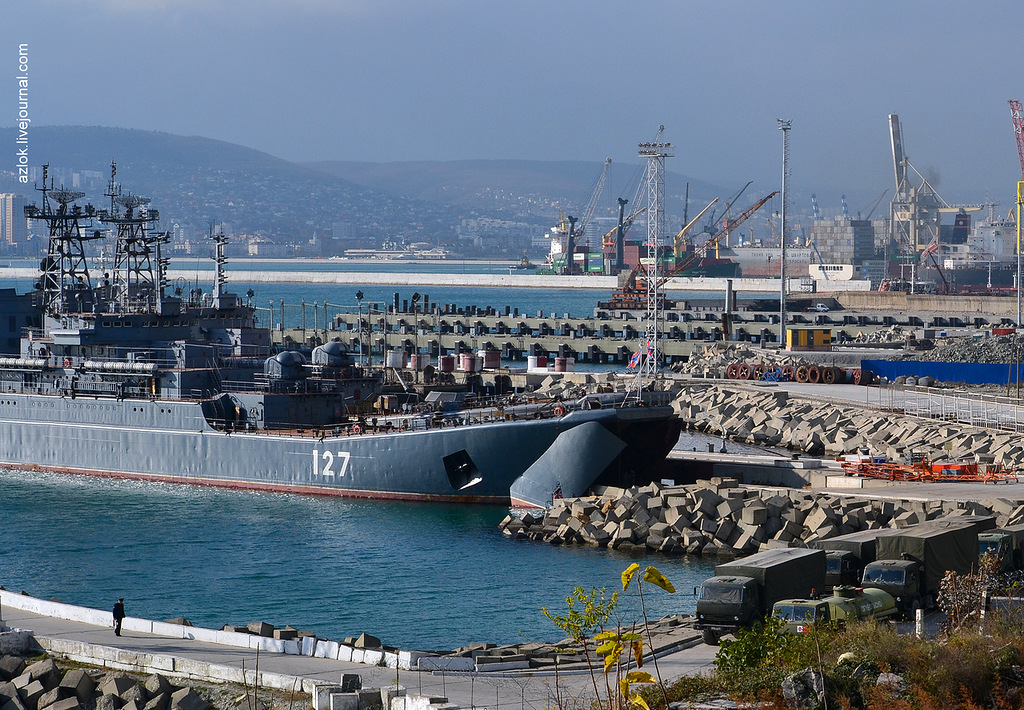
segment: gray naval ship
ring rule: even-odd
[[[519,396],[459,409],[429,411],[422,403],[393,416],[378,415],[374,405],[386,392],[383,372],[360,365],[341,342],[328,342],[308,352],[273,350],[269,328],[259,326],[252,305],[226,290],[224,236],[214,236],[215,277],[211,294],[169,287],[162,249],[168,236],[155,230],[159,215],[144,198],[121,192],[113,164],[106,210],[76,204],[85,194],[54,187],[45,165],[40,204],[26,207],[26,217],[46,225],[49,245],[35,293],[38,321],[21,338],[19,356],[0,358],[0,466],[113,477],[314,494],[424,501],[478,502],[546,506],[558,495],[581,495],[596,484],[630,485],[649,481],[679,436],[680,424],[670,408],[649,400],[626,406],[621,395],[590,396],[574,402],[532,402]],[[115,237],[113,266],[94,284],[86,261],[86,242]]]

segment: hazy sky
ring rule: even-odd
[[[983,1],[701,0],[670,2],[435,0],[226,0],[27,0],[3,3],[0,24],[0,122],[10,127],[16,119],[17,44],[29,44],[30,116],[35,125],[81,124],[139,128],[216,138],[256,148],[286,159],[388,161],[493,158],[636,161],[636,143],[653,139],[660,123],[676,151],[670,170],[719,184],[774,189],[780,181],[782,142],[776,118],[790,118],[792,185],[832,204],[840,192],[876,194],[893,183],[887,113],[900,114],[908,156],[950,202],[981,202],[986,190],[1008,207],[1020,174],[1006,99],[1024,97],[1022,61],[1024,30],[1020,0]],[[10,170],[15,148],[0,150],[0,165]]]

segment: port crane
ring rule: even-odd
[[[935,255],[939,248],[937,241],[934,241],[926,247],[921,254],[922,261],[926,257],[930,259],[942,281],[943,287],[943,293],[947,294],[952,292],[949,284],[942,269],[937,260]]]
[[[703,259],[735,230],[779,192],[775,191],[763,198],[739,215],[736,219],[727,221],[723,229],[712,235],[708,240],[670,268],[666,273],[658,278],[657,285],[661,286],[669,279],[693,267]],[[609,303],[619,307],[625,307],[642,301],[646,293],[646,283],[641,286],[641,281],[646,282],[646,273],[642,265],[638,264],[630,271],[621,288],[614,293]],[[676,235],[675,241],[677,248],[682,245],[684,237],[698,220],[717,202],[716,198]]]
[[[608,170],[612,161],[610,157],[605,160],[602,171],[592,192],[589,200],[584,209],[582,221],[570,215],[566,218],[569,224],[565,253],[566,257],[565,274],[572,274],[575,268],[574,259],[575,244],[577,239],[582,240],[586,238],[586,231],[592,219],[606,182]]]
[[[638,288],[638,276],[644,267],[639,260],[624,277],[620,275],[620,288],[614,292],[610,303],[619,308],[641,303],[645,296],[646,290]],[[675,238],[677,244],[681,242],[685,236],[712,206],[716,204],[719,198],[715,197],[701,212],[682,228]]]
[[[729,212],[753,181],[748,181],[732,199],[726,203],[724,210],[723,208],[721,219],[724,225],[728,223],[728,216]],[[709,218],[709,224],[705,226],[703,231],[712,235],[716,234],[721,230],[716,230],[712,233],[711,226],[715,220],[715,212],[712,212]],[[726,247],[730,246],[727,240]]]
[[[779,192],[774,191],[741,213],[736,219],[726,221],[725,226],[683,260],[678,262],[668,271],[660,282],[677,274],[691,268],[707,256],[712,249],[716,251],[724,239],[727,246],[728,240],[731,233],[748,219]],[[677,246],[681,237],[677,236]]]
[[[1011,118],[1013,126],[1021,170],[1022,178],[1024,178],[1024,119],[1022,119],[1022,103],[1018,100],[1009,100],[1009,104],[1011,113]]]

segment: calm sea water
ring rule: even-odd
[[[0,584],[11,590],[24,590],[36,596],[105,609],[123,595],[130,615],[159,619],[181,616],[208,627],[259,620],[311,629],[319,635],[338,640],[366,631],[403,648],[443,649],[477,641],[507,642],[561,639],[562,633],[542,615],[541,607],[564,612],[566,596],[574,586],[620,588],[619,574],[634,560],[659,567],[680,590],[672,596],[653,587],[648,600],[650,614],[694,613],[693,587],[709,575],[712,566],[702,560],[621,554],[617,552],[507,540],[496,527],[508,510],[491,506],[458,506],[344,500],[0,470]],[[637,598],[629,595],[620,606],[622,622],[630,623],[638,614]]]

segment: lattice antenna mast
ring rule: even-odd
[[[645,318],[645,331],[639,344],[637,374],[632,390],[638,402],[642,397],[644,380],[652,382],[657,378],[660,353],[658,345],[662,303],[658,274],[661,242],[665,223],[665,159],[673,156],[673,144],[660,141],[664,126],[660,126],[655,142],[638,144],[638,155],[648,160],[645,180],[647,200],[647,274],[645,278],[647,295],[647,310]]]
[[[97,231],[92,235],[83,235],[80,222],[84,219],[90,219],[96,214],[92,204],[83,208],[73,203],[85,195],[81,192],[53,188],[53,180],[49,176],[49,164],[44,164],[42,186],[35,188],[42,193],[41,208],[31,204],[25,207],[25,214],[27,218],[46,222],[48,230],[48,242],[47,253],[42,262],[40,287],[43,293],[43,303],[46,314],[56,317],[73,313],[91,312],[95,298],[84,253],[84,241],[102,238]]]
[[[110,297],[112,307],[122,313],[142,313],[161,312],[160,278],[154,272],[154,260],[159,270],[157,243],[163,235],[150,234],[149,227],[159,219],[158,211],[147,209],[149,198],[123,193],[116,181],[116,163],[111,162],[111,176],[106,194],[110,199],[109,210],[100,211],[98,216],[101,222],[116,225],[116,241],[114,261],[112,290]]]

